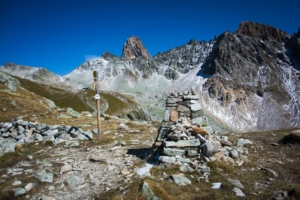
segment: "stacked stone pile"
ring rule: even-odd
[[[201,125],[206,132],[211,133],[213,132],[211,128],[208,123],[208,121],[203,111],[201,106],[198,102],[197,100],[199,100],[199,96],[196,92],[195,89],[191,89],[192,92],[177,93],[173,93],[169,96],[167,97],[166,102],[166,107],[164,119],[160,128],[159,133],[157,139],[158,142],[162,140],[167,132],[168,129],[175,124],[175,123],[179,118],[180,117],[184,117],[189,120],[192,124],[197,124]],[[191,131],[190,129],[189,132]]]
[[[65,142],[65,146],[69,147],[73,146],[77,146],[80,144],[76,141],[77,139],[81,140],[92,139],[94,134],[90,131],[83,131],[82,129],[71,126],[63,126],[57,125],[49,126],[45,123],[39,124],[21,120],[14,118],[11,123],[0,123],[0,156],[7,152],[15,152],[15,146],[17,143],[21,144],[28,143],[41,142],[41,141],[45,142],[50,142],[56,145],[60,143]]]
[[[186,93],[182,95],[178,94],[173,94],[167,98],[166,111],[165,118],[161,126],[156,140],[154,146],[160,150],[162,154],[159,158],[160,166],[176,165],[180,166],[180,171],[185,172],[191,172],[197,170],[202,173],[202,177],[207,181],[210,169],[207,166],[207,162],[217,160],[236,165],[240,165],[243,163],[243,159],[247,159],[248,150],[242,146],[247,143],[251,144],[252,141],[241,139],[236,142],[237,146],[233,146],[231,142],[229,142],[227,136],[219,136],[211,130],[208,124],[200,105],[196,100],[198,100],[200,96],[193,94]]]

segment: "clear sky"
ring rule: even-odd
[[[108,51],[120,57],[125,40],[133,35],[139,37],[152,56],[178,46],[184,45],[192,38],[198,41],[204,40],[208,41],[226,31],[234,32],[242,21],[253,21],[271,25],[289,33],[297,32],[300,25],[300,0],[294,0],[20,0],[19,0],[0,0],[0,66],[7,62],[12,62],[23,65],[46,68],[60,75],[66,75],[86,60]]]

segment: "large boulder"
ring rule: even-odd
[[[213,156],[216,153],[220,151],[220,146],[221,146],[220,142],[216,141],[210,141],[212,142],[207,142],[202,145],[202,152],[204,156],[209,157]]]

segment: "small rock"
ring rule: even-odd
[[[26,190],[23,188],[14,188],[10,190],[14,191],[14,196],[17,197],[22,195],[26,193]]]
[[[31,190],[33,188],[33,184],[32,183],[28,183],[25,187],[25,189],[27,192]]]
[[[240,181],[238,180],[236,180],[228,178],[227,181],[228,181],[234,185],[239,188],[244,188],[244,187]]]
[[[14,186],[22,184],[22,182],[18,180],[16,180],[11,184]]]
[[[143,196],[148,200],[160,200],[160,198],[155,195],[147,183],[144,181],[141,186],[139,190],[139,193]]]
[[[39,180],[43,182],[47,182],[52,183],[53,181],[53,174],[51,173],[47,173],[45,169],[41,169],[37,171],[35,175],[35,177],[39,179]]]
[[[250,140],[241,138],[241,140],[240,138],[237,142],[237,145],[235,146],[242,147],[246,144],[253,144]]]
[[[117,167],[114,165],[110,165],[107,167],[107,171],[111,171],[115,169]]]
[[[73,176],[71,177],[66,179],[66,181],[69,185],[70,186],[72,187],[73,186],[79,185],[83,183],[84,182],[84,178],[82,178],[77,176]]]
[[[222,183],[218,182],[216,183],[212,183],[212,189],[221,189],[221,187]]]
[[[63,166],[62,166],[60,170],[60,174],[63,174],[61,173],[72,171],[72,166],[70,165],[65,165]]]
[[[269,172],[270,173],[276,177],[278,177],[278,172],[277,172],[271,169],[267,168],[260,167],[262,168],[259,168],[263,171]]]
[[[48,187],[48,190],[54,190],[55,188],[55,186],[52,186],[52,185]]]
[[[239,157],[239,154],[237,150],[234,149],[230,151],[230,154],[231,158],[235,159]]]
[[[39,199],[42,200],[57,200],[55,198],[44,195]]]
[[[279,144],[277,143],[271,143],[272,146],[279,146]]]
[[[138,145],[142,143],[138,140],[130,140],[130,144],[133,145]]]
[[[106,160],[106,159],[100,157],[100,156],[93,155],[90,157],[90,161],[104,163],[108,162]]]
[[[176,159],[175,157],[164,156],[160,156],[159,158],[159,162],[160,161],[164,163],[175,163]]]
[[[186,163],[181,166],[180,167],[180,171],[183,172],[194,172],[195,170],[187,164]]]
[[[175,183],[179,185],[187,185],[191,184],[191,181],[183,175],[181,174],[174,174],[171,176]]]
[[[245,197],[245,194],[237,187],[236,186],[233,190],[234,193],[235,191],[235,195],[239,197]]]

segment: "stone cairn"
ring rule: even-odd
[[[231,153],[231,144],[226,136],[219,136],[213,132],[208,123],[207,117],[205,116],[200,104],[198,102],[199,96],[193,88],[191,92],[177,93],[173,93],[166,98],[166,105],[165,116],[158,133],[158,135],[154,144],[154,148],[156,148],[156,152],[160,152],[159,161],[159,166],[179,165],[182,172],[191,172],[197,170],[203,174],[201,178],[208,180],[208,175],[210,170],[206,163],[210,161],[219,160],[229,163],[235,164],[233,157],[237,158],[236,152]]]

